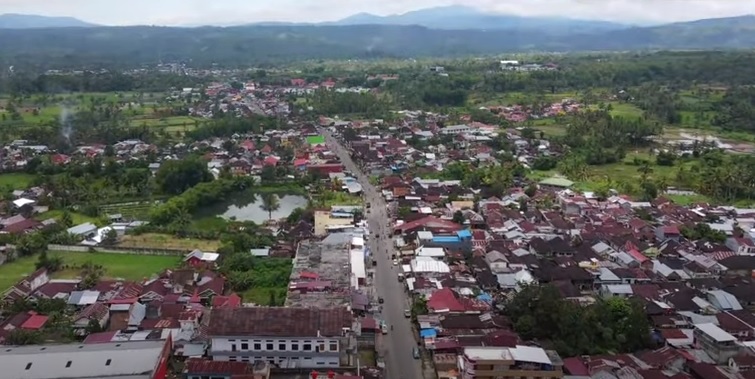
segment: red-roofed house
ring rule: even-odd
[[[395,227],[394,230],[404,233],[408,233],[417,230],[433,229],[437,231],[447,231],[447,232],[463,230],[463,226],[460,225],[451,221],[444,220],[434,216],[428,216]]]
[[[247,362],[217,361],[209,360],[198,358],[190,358],[185,362],[183,376],[189,378],[200,377],[245,378],[265,378],[269,377],[269,365],[254,365]]]
[[[33,311],[29,311],[28,313],[30,316],[21,326],[22,329],[33,330],[39,330],[45,325],[49,318],[48,316],[40,315]]]
[[[70,157],[66,155],[57,153],[59,154],[54,154],[50,156],[50,160],[52,164],[57,165],[64,165],[70,162]]]
[[[281,158],[271,155],[269,156],[268,156],[264,159],[263,164],[266,166],[276,166],[280,159]]]
[[[481,312],[490,309],[488,304],[463,297],[458,294],[450,288],[443,288],[433,293],[427,303],[428,310],[432,313],[468,313]]]

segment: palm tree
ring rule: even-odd
[[[269,219],[272,219],[272,212],[276,211],[280,208],[280,204],[279,199],[277,195],[272,193],[267,193],[262,195],[262,201],[261,208],[269,213]]]
[[[83,289],[88,289],[94,287],[105,274],[105,270],[103,266],[95,264],[90,261],[88,261],[82,264],[80,273],[81,279],[79,286]]]

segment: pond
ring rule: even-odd
[[[269,214],[261,208],[262,202],[261,196],[250,191],[246,191],[230,198],[229,200],[201,210],[197,216],[200,218],[207,217],[221,217],[225,219],[229,219],[234,218],[238,221],[252,221],[258,224],[263,223],[269,219]],[[272,212],[272,219],[277,219],[286,218],[295,208],[306,208],[308,202],[307,198],[297,195],[288,195],[278,194],[280,206],[278,210]]]

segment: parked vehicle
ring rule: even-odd
[[[412,355],[414,359],[420,359],[420,355],[419,350],[417,347],[414,347],[412,350]]]
[[[411,310],[409,309],[405,309],[404,311],[404,315],[406,318],[410,318],[411,316]]]

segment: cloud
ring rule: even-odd
[[[0,8],[4,12],[76,17],[87,21],[110,25],[155,24],[162,25],[209,24],[233,24],[266,21],[319,22],[339,19],[362,11],[383,15],[405,12],[423,8],[456,4],[475,7],[487,11],[525,16],[551,16],[633,22],[652,22],[656,23],[682,21],[716,17],[724,17],[755,13],[755,0],[411,0],[227,0],[217,1],[183,0],[0,0]]]

